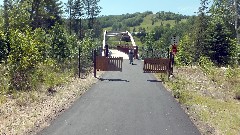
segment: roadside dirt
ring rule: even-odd
[[[74,78],[67,84],[54,88],[48,89],[44,88],[40,91],[32,93],[21,93],[30,96],[23,96],[23,99],[13,99],[10,97],[7,98],[7,102],[0,106],[0,135],[18,135],[35,134],[40,131],[45,127],[49,125],[52,120],[53,120],[71,106],[71,104],[89,89],[93,84],[97,82],[96,77],[95,79],[91,73],[84,79]],[[101,76],[102,72],[98,72],[97,76]],[[33,101],[32,98],[37,98]],[[26,100],[28,101],[21,101]],[[24,103],[19,102],[25,102]]]

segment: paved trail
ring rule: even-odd
[[[123,72],[106,72],[96,84],[84,95],[80,99],[76,101],[74,105],[54,121],[52,122],[50,126],[38,134],[47,135],[199,135],[199,132],[181,108],[168,91],[166,91],[161,82],[157,82],[152,74],[144,74],[142,71],[142,61],[134,60],[135,65],[130,65],[128,60],[124,60],[123,65]]]

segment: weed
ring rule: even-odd
[[[18,97],[20,98],[17,98],[16,104],[19,106],[27,106],[27,104],[29,101],[27,95],[23,94],[22,94]]]
[[[240,100],[240,90],[238,90],[235,95],[236,97],[236,99]]]
[[[6,102],[6,96],[1,94],[0,95],[0,105]]]

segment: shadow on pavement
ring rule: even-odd
[[[146,81],[153,82],[161,82],[163,81],[155,80],[148,80]]]
[[[98,78],[100,81],[121,81],[130,82],[128,80],[116,79],[110,79]]]

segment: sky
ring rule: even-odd
[[[185,15],[194,15],[197,13],[193,13],[198,11],[198,7],[200,7],[200,0],[123,0],[119,1],[107,0],[100,0],[99,4],[102,8],[100,15],[120,15],[128,13],[143,12],[147,11],[151,11],[154,13],[161,11],[166,11],[166,12],[170,11],[175,13],[179,13]],[[3,0],[0,0],[0,4],[2,5],[3,4]],[[63,3],[65,3],[69,0],[62,0]]]
[[[180,13],[184,15],[192,15],[196,14],[193,12],[197,12],[199,7],[200,7],[200,0],[123,0],[119,1],[107,0],[100,0],[100,2],[99,4],[102,8],[101,15],[119,15],[129,13],[142,12],[149,11],[153,11],[153,13],[155,13],[161,11],[170,11],[176,13]]]

